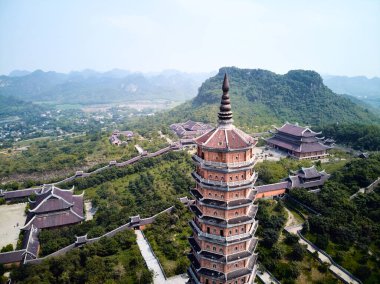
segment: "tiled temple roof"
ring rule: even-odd
[[[322,173],[317,170],[315,166],[315,165],[312,166],[308,168],[304,167],[303,167],[299,170],[297,174],[301,177],[308,178],[312,178],[321,177],[322,175]]]
[[[63,190],[58,188],[53,185],[45,185],[40,192],[37,192],[35,200],[30,202],[30,206],[25,225],[22,229],[28,230],[33,226],[39,229],[54,227],[81,222],[84,218],[83,209],[83,193],[80,195],[73,195],[73,188],[69,190]]]
[[[240,130],[231,125],[229,128],[224,128],[218,127],[213,129],[207,133],[195,139],[196,143],[205,147],[219,149],[238,149],[250,147],[254,146],[256,144],[256,140],[251,137]]]
[[[276,183],[264,185],[258,186],[256,186],[257,192],[258,194],[282,189],[286,189],[289,188],[289,184],[290,185],[288,181],[284,181],[282,182]]]
[[[319,134],[321,134],[313,131],[309,128],[307,127],[303,127],[296,125],[288,123],[285,123],[282,127],[278,128],[277,127],[277,131],[286,133],[294,136],[305,137],[315,136]]]
[[[1,264],[5,264],[21,262],[25,254],[26,250],[24,249],[21,250],[13,251],[10,252],[0,253],[0,262]]]

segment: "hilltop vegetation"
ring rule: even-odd
[[[347,145],[355,149],[360,150],[365,150],[376,151],[380,150],[380,125],[365,125],[359,122],[354,124],[339,124],[327,125],[320,129],[323,131],[323,135],[327,137],[334,137],[337,143]]]
[[[337,95],[324,85],[321,77],[315,71],[293,70],[284,75],[279,75],[269,71],[256,69],[241,69],[233,67],[225,67],[220,69],[217,75],[206,80],[201,86],[196,97],[166,112],[157,114],[153,117],[146,117],[125,122],[128,127],[137,128],[149,127],[149,129],[162,128],[176,122],[185,121],[189,119],[216,124],[222,92],[221,88],[224,74],[228,73],[230,84],[230,95],[232,104],[233,118],[236,126],[241,127],[250,133],[260,131],[262,125],[266,129],[274,124],[281,125],[286,121],[293,122],[298,122],[302,125],[308,125],[322,127],[333,124],[368,124],[372,125],[380,123],[380,118],[362,105],[356,103],[344,96]]]
[[[230,83],[230,93],[236,125],[244,126],[249,129],[253,125],[269,125],[286,121],[297,122],[308,125],[322,125],[334,123],[350,123],[359,121],[365,124],[372,124],[380,121],[376,116],[367,109],[355,104],[347,98],[335,94],[325,86],[319,74],[313,71],[293,70],[284,75],[279,75],[269,71],[253,69],[241,69],[233,67],[226,67],[220,69],[217,75],[206,80],[200,88],[197,96],[192,100],[171,110],[169,115],[179,120],[192,119],[212,122],[216,122],[221,93],[221,84],[225,72],[228,74]]]

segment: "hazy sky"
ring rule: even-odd
[[[101,71],[118,68],[134,71],[159,71],[165,69],[175,69],[191,72],[216,70],[223,66],[266,69],[283,74],[292,69],[312,69],[325,74],[380,76],[380,0],[336,1],[293,1],[195,0],[180,1],[168,0],[146,1],[142,0],[98,1],[70,0],[58,1],[36,1],[0,0],[0,74],[5,74],[15,69],[35,70],[39,69],[65,72],[89,68]]]

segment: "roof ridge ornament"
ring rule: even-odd
[[[218,114],[218,118],[219,118],[218,122],[219,126],[222,125],[231,125],[233,121],[232,118],[231,104],[229,94],[229,82],[228,78],[227,73],[225,73],[222,87],[223,93],[221,100],[220,110]]]

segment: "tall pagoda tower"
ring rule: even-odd
[[[217,127],[195,139],[197,146],[197,152],[192,158],[196,166],[192,176],[196,182],[196,187],[190,191],[195,198],[195,203],[189,207],[195,216],[189,223],[194,233],[189,239],[191,250],[189,257],[191,263],[188,272],[190,278],[189,283],[221,284],[234,284],[253,283],[256,275],[257,265],[256,267],[257,255],[255,251],[258,240],[255,236],[258,223],[255,219],[258,207],[253,204],[256,193],[254,185],[258,174],[253,170],[256,160],[253,150],[256,144],[256,140],[233,126],[232,114],[229,93],[229,81],[225,74],[222,88],[223,92],[218,118],[219,118]]]

